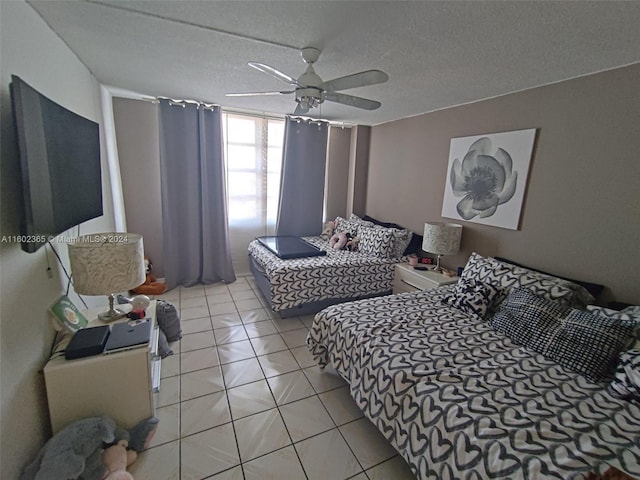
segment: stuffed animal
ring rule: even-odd
[[[107,416],[100,416],[82,419],[69,424],[45,443],[35,459],[24,470],[20,480],[80,479],[89,480],[102,479],[113,471],[105,462],[103,452],[119,442],[124,442],[128,445],[128,449],[136,453],[146,449],[157,428],[158,418],[152,417],[140,422],[130,430],[118,427],[113,419]],[[117,449],[107,455],[107,460],[112,461],[111,456],[116,456]],[[130,479],[126,477],[107,477],[110,480]],[[127,454],[127,459],[134,458],[132,454]]]
[[[158,282],[156,277],[151,274],[152,268],[152,264],[149,258],[146,256],[144,257],[146,268],[146,278],[145,282],[141,285],[131,290],[136,294],[153,295],[160,295],[166,291],[166,283]]]
[[[33,462],[26,467],[20,480],[45,480],[54,478],[65,479],[78,479],[85,469],[87,459],[92,458],[92,464],[96,459],[94,452],[102,448],[105,443],[114,442],[116,424],[110,417],[103,416],[84,419],[71,423],[46,442]]]
[[[127,450],[128,442],[125,440],[120,440],[119,442],[104,450],[102,454],[102,460],[107,469],[107,473],[103,478],[103,480],[134,480],[134,477],[126,471],[127,467],[134,463],[137,458],[137,453],[132,450]]]
[[[344,232],[336,233],[330,238],[329,243],[329,247],[334,249],[339,250],[343,249],[346,245],[350,238],[350,234]]]
[[[336,225],[336,221],[328,221],[324,223],[322,232],[320,236],[325,240],[329,240],[332,236]]]
[[[346,245],[346,249],[353,252],[357,251],[358,245],[359,241],[360,243],[360,238],[356,235],[351,238],[351,239],[347,241]]]

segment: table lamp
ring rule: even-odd
[[[97,315],[102,322],[111,322],[126,314],[122,311],[114,308],[114,294],[134,288],[144,283],[146,278],[146,272],[144,260],[143,239],[141,235],[129,233],[98,233],[78,237],[68,244],[68,248],[74,289],[78,294],[89,295],[109,295],[109,311]]]
[[[425,223],[422,250],[437,255],[437,261],[434,271],[438,272],[442,272],[440,265],[440,257],[443,255],[450,255],[458,253],[460,248],[461,235],[462,231],[462,225],[450,223],[430,222]]]

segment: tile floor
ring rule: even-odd
[[[192,480],[203,479],[228,480],[281,480],[314,479],[395,480],[414,479],[406,464],[371,423],[363,416],[349,395],[347,384],[331,369],[320,370],[309,355],[305,341],[313,316],[282,319],[271,313],[250,277],[241,277],[232,284],[178,288],[162,296],[180,308],[183,334],[182,340],[171,345],[175,353],[163,360],[161,390],[156,396],[156,414],[161,422],[150,446],[129,469],[136,480]]]

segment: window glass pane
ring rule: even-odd
[[[255,146],[239,145],[229,144],[227,152],[228,164],[230,170],[249,169],[256,170],[256,150]]]
[[[229,143],[255,143],[256,121],[255,119],[247,118],[240,118],[233,116],[228,116],[228,120],[227,125],[228,131],[227,135]]]
[[[230,172],[228,180],[228,194],[230,198],[236,196],[244,196],[248,195],[255,196],[259,195],[261,190],[258,175],[254,172]]]

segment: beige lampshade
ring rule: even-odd
[[[450,255],[458,253],[460,249],[461,235],[463,226],[459,224],[434,222],[425,223],[422,249],[426,252],[439,255]]]
[[[77,293],[87,295],[107,295],[124,291],[134,288],[144,283],[146,278],[146,272],[144,258],[143,237],[137,234],[127,233],[98,233],[79,237],[72,242],[68,244],[68,248],[74,288]]]

